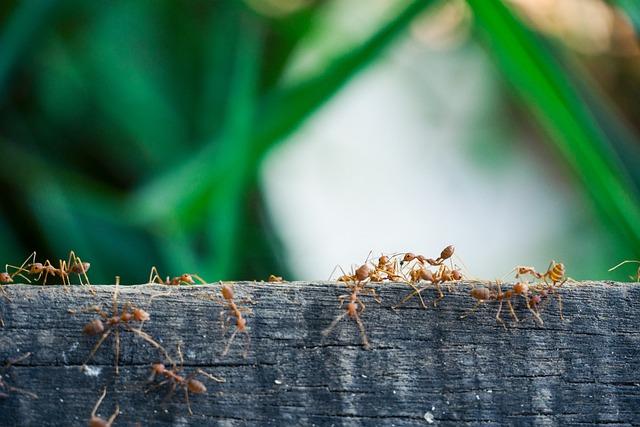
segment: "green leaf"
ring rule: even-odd
[[[474,13],[477,29],[481,31],[490,53],[494,56],[502,73],[551,137],[549,140],[581,181],[599,209],[618,232],[621,241],[640,254],[640,204],[637,193],[622,164],[616,156],[610,136],[604,133],[586,106],[584,101],[570,80],[569,74],[552,54],[542,40],[524,26],[501,1],[467,0]]]
[[[370,37],[366,42],[334,60],[321,72],[306,81],[289,88],[278,88],[265,101],[257,116],[256,129],[244,154],[243,163],[252,174],[257,173],[259,163],[269,149],[273,147],[301,125],[311,114],[326,102],[348,81],[374,59],[404,30],[414,17],[434,2],[430,0],[418,0],[411,3],[386,25]],[[212,142],[182,164],[144,186],[133,195],[130,204],[130,214],[135,220],[146,223],[176,215],[182,216],[186,210],[193,218],[197,218],[224,189],[227,177],[238,167],[225,156],[217,156],[217,144]]]
[[[15,10],[8,19],[8,22],[1,25],[4,29],[0,35],[0,103],[4,101],[5,89],[11,72],[13,67],[21,55],[28,51],[29,45],[37,33],[48,27],[44,23],[46,19],[50,16],[50,12],[57,2],[53,0],[24,0],[19,2]]]

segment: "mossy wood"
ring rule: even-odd
[[[551,300],[542,313],[544,327],[536,324],[521,299],[515,306],[521,322],[513,323],[507,310],[503,310],[506,329],[495,321],[497,303],[489,303],[464,320],[459,318],[474,304],[469,295],[470,283],[458,284],[436,308],[422,309],[415,299],[395,311],[391,308],[411,290],[403,284],[375,285],[383,301],[380,305],[368,296],[361,297],[367,308],[361,316],[373,349],[364,351],[356,323],[345,317],[326,338],[321,333],[345,308],[338,309],[337,296],[348,293],[341,283],[234,283],[236,300],[253,311],[247,314],[250,342],[247,348],[243,336],[237,336],[227,355],[221,356],[233,327],[222,336],[220,285],[167,287],[145,285],[120,287],[120,302],[129,301],[151,313],[151,320],[143,325],[145,330],[174,356],[179,342],[184,354],[184,373],[200,368],[227,381],[223,384],[201,377],[209,392],[205,395],[190,395],[194,415],[189,415],[181,391],[165,402],[166,388],[147,392],[151,363],[162,360],[157,350],[129,332],[121,336],[120,375],[114,375],[114,341],[108,338],[85,372],[80,368],[98,338],[83,335],[82,328],[96,314],[67,312],[97,303],[109,310],[114,286],[97,286],[95,296],[85,287],[5,285],[6,297],[0,301],[0,312],[5,324],[0,330],[0,363],[31,352],[31,356],[0,372],[6,383],[38,394],[38,400],[15,392],[0,400],[0,426],[31,425],[84,425],[105,386],[108,394],[97,412],[106,419],[118,403],[121,413],[113,425],[303,425],[360,425],[495,424],[500,423],[548,425],[590,423],[640,425],[640,285],[586,282],[562,287],[565,321],[560,320],[556,300]],[[429,289],[423,293],[431,304],[435,293]],[[170,295],[151,297],[171,290]]]

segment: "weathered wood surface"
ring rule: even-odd
[[[18,394],[0,400],[0,425],[85,425],[103,387],[109,392],[98,413],[106,418],[119,402],[121,413],[114,425],[290,425],[428,425],[425,414],[433,414],[433,424],[479,425],[640,424],[640,285],[608,283],[583,283],[563,288],[565,321],[560,321],[555,301],[543,311],[544,327],[536,325],[521,302],[517,310],[523,321],[515,325],[505,312],[506,330],[495,321],[496,304],[489,304],[467,319],[458,318],[473,304],[468,295],[470,284],[461,284],[434,309],[420,309],[415,300],[395,311],[390,308],[408,292],[406,284],[377,285],[383,304],[362,297],[367,305],[363,317],[373,349],[364,351],[355,322],[345,318],[326,339],[320,334],[341,311],[335,298],[346,290],[337,284],[296,282],[283,284],[241,283],[233,285],[238,298],[251,298],[253,313],[247,316],[251,339],[247,357],[243,359],[244,341],[239,337],[226,357],[220,356],[225,344],[220,323],[221,303],[203,298],[203,294],[219,294],[220,285],[172,288],[171,296],[150,298],[169,288],[155,285],[121,287],[121,301],[130,301],[151,312],[151,319],[143,328],[173,353],[178,342],[183,342],[186,373],[198,366],[227,380],[222,385],[207,379],[208,395],[192,395],[193,416],[189,416],[181,393],[163,405],[164,390],[145,394],[151,362],[161,360],[156,350],[140,340],[125,334],[122,340],[120,376],[114,374],[113,341],[109,339],[90,364],[94,369],[84,373],[80,368],[97,338],[82,335],[82,327],[95,315],[67,313],[97,302],[109,307],[113,286],[99,286],[96,297],[80,286],[71,288],[16,285],[4,287],[10,299],[0,301],[0,312],[6,325],[0,329],[0,362],[31,351],[32,356],[4,372],[7,383],[38,393],[37,401]]]

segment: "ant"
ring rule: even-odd
[[[565,277],[565,268],[564,264],[551,261],[550,265],[545,273],[537,273],[534,268],[525,266],[518,266],[514,269],[516,273],[516,278],[527,274],[544,281],[544,284],[542,283],[532,286],[532,290],[538,293],[540,295],[531,301],[528,305],[531,310],[534,307],[538,307],[539,302],[550,294],[555,295],[558,301],[558,306],[560,317],[560,319],[564,320],[562,309],[562,300],[558,289],[569,279]],[[548,278],[552,282],[548,283]],[[541,323],[541,319],[537,316],[537,317]]]
[[[348,316],[355,321],[360,331],[363,346],[367,350],[371,348],[370,344],[367,337],[364,325],[361,319],[361,315],[365,309],[365,304],[360,300],[359,296],[360,292],[365,291],[363,283],[356,283],[355,285],[349,286],[351,289],[351,294],[341,295],[338,298],[340,302],[339,308],[343,306],[344,302],[348,297],[349,301],[346,305],[345,312],[337,316],[328,327],[320,333],[324,336],[328,336],[341,320],[346,316]],[[375,290],[369,288],[369,291],[373,293],[374,298],[376,298]]]
[[[234,300],[234,293],[232,287],[224,283],[221,288],[221,293],[225,302],[228,315],[226,321],[222,321],[225,311],[220,312],[223,330],[225,332],[233,316],[235,319],[235,329],[228,341],[222,354],[223,357],[227,354],[235,337],[238,332],[246,334],[246,345],[243,357],[247,358],[247,349],[250,341],[250,339],[246,325],[246,320],[241,311],[247,311],[246,309],[238,307]]]
[[[106,395],[106,387],[105,387],[102,394],[96,403],[91,413],[91,417],[88,423],[89,427],[111,427],[111,426],[119,414],[119,407],[117,404],[114,413],[110,416],[108,420],[104,420],[104,419],[97,416],[96,413],[98,409]]]
[[[613,267],[608,270],[610,272],[627,263],[634,263],[638,264],[638,268],[636,272],[636,277],[630,276],[630,279],[634,280],[634,278],[636,282],[640,282],[640,260],[625,260]]]
[[[164,364],[160,363],[152,364],[152,370],[149,382],[153,382],[156,376],[162,376],[167,378],[151,388],[157,388],[171,382],[171,388],[168,394],[165,398],[165,401],[171,397],[177,388],[181,388],[184,390],[185,398],[188,408],[189,414],[193,415],[190,403],[189,392],[196,394],[203,394],[207,392],[206,386],[200,381],[195,378],[198,374],[202,374],[208,378],[220,383],[226,382],[224,378],[216,377],[201,369],[199,369],[185,377],[178,374],[183,368],[183,357],[179,344],[178,347],[178,353],[180,361],[179,368],[174,365],[172,369],[167,369]]]
[[[154,265],[151,269],[148,283],[151,284],[155,283],[160,284],[172,286],[178,286],[182,284],[192,285],[196,283],[194,278],[198,280],[202,284],[207,284],[206,281],[196,274],[191,273],[185,273],[179,276],[171,278],[168,275],[164,281],[163,281],[160,276],[156,267]]]
[[[420,300],[422,306],[425,310],[427,307],[421,295],[422,292],[429,287],[424,285],[422,288],[418,288],[416,284],[423,280],[434,285],[438,293],[438,297],[433,302],[435,308],[438,302],[444,298],[444,294],[439,283],[455,281],[459,281],[463,279],[462,273],[457,269],[451,269],[441,263],[439,269],[434,273],[424,266],[414,266],[409,273],[410,279],[407,283],[413,288],[413,292],[408,295],[399,303],[391,308],[395,308],[394,309],[404,304],[412,298],[417,295]]]
[[[283,283],[284,281],[283,277],[271,274],[270,276],[269,274],[268,281],[270,283]]]
[[[63,285],[67,284],[68,275],[66,272],[66,266],[64,261],[60,260],[59,263],[59,268],[57,268],[47,259],[44,264],[36,261],[36,253],[35,251],[27,257],[20,267],[7,264],[5,267],[6,272],[10,267],[16,270],[11,276],[12,278],[18,275],[24,278],[30,283],[32,281],[22,274],[22,271],[29,275],[33,276],[37,275],[36,281],[40,280],[44,273],[43,285],[46,285],[47,279],[50,275],[54,277],[58,276],[63,280]]]
[[[33,393],[10,385],[4,381],[3,375],[0,375],[0,390],[5,390],[8,392],[14,392],[18,393],[23,394],[33,399],[37,399],[39,397]],[[31,356],[30,352],[21,356],[16,359],[8,360],[4,367],[5,371],[13,365]],[[9,397],[9,394],[2,391],[0,391],[0,398],[5,398]]]
[[[483,286],[477,287],[473,287],[470,292],[471,297],[476,300],[476,304],[466,313],[460,317],[461,319],[465,318],[474,312],[480,305],[484,304],[488,301],[499,301],[499,307],[496,316],[496,321],[499,322],[506,330],[506,327],[502,318],[501,313],[503,302],[506,300],[512,317],[517,321],[519,321],[511,303],[511,294],[503,293],[499,282],[496,281],[497,292],[492,292],[490,289]]]
[[[70,285],[69,274],[77,274],[81,285],[91,285],[87,273],[91,265],[90,263],[84,262],[76,255],[74,251],[70,251],[68,261],[60,260],[58,269],[47,259],[44,264],[36,261],[36,252],[34,251],[22,264],[20,267],[9,265],[4,266],[6,271],[10,267],[16,270],[11,276],[13,278],[16,274],[22,277],[30,283],[32,282],[21,272],[34,276],[37,275],[36,281],[40,279],[44,273],[43,285],[45,285],[49,276],[58,277],[62,279],[63,285]],[[84,277],[85,283],[82,282]]]
[[[125,303],[121,312],[119,312],[118,294],[119,290],[120,277],[116,275],[116,281],[115,288],[112,300],[112,310],[111,314],[107,313],[97,306],[90,306],[82,311],[92,311],[98,313],[100,317],[91,321],[84,326],[83,331],[85,334],[93,336],[102,334],[98,341],[81,367],[86,370],[86,365],[95,354],[105,340],[113,333],[115,333],[115,366],[116,374],[119,374],[120,332],[121,330],[133,333],[149,343],[156,348],[163,352],[167,359],[171,360],[164,348],[146,333],[141,330],[144,322],[150,319],[149,313],[128,303]],[[130,324],[133,322],[141,322],[137,329]]]

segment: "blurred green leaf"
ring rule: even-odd
[[[257,116],[256,130],[249,145],[243,154],[245,158],[243,162],[252,174],[256,174],[259,162],[269,150],[304,122],[307,117],[332,97],[345,83],[374,59],[402,32],[415,16],[433,2],[428,0],[419,0],[413,2],[363,44],[328,64],[327,68],[314,77],[291,88],[280,88],[273,92],[264,103]],[[134,194],[131,201],[130,210],[132,217],[141,222],[151,222],[177,214],[182,216],[186,210],[194,218],[199,217],[208,204],[223,191],[224,183],[236,166],[223,156],[218,156],[216,144],[210,143],[181,165],[147,184]]]
[[[24,0],[19,2],[15,10],[6,23],[0,37],[0,104],[4,102],[5,89],[12,69],[19,57],[27,51],[30,44],[37,33],[47,28],[44,24],[54,6],[57,2],[54,0]]]
[[[467,0],[474,13],[477,28],[481,30],[489,50],[494,56],[501,71],[550,135],[550,140],[583,183],[599,209],[617,230],[621,238],[636,254],[640,254],[640,205],[636,191],[614,151],[609,137],[599,128],[569,79],[569,75],[538,37],[524,26],[502,2],[492,1]]]

